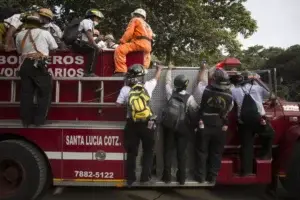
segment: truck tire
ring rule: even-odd
[[[282,184],[285,190],[291,195],[296,196],[300,196],[300,141],[299,141],[295,144],[294,148],[293,153],[289,162],[286,173],[286,178],[282,180]]]
[[[28,143],[24,141],[18,140],[8,140],[6,141],[0,142],[0,194],[0,200],[19,200],[23,199],[34,200],[38,198],[45,190],[48,185],[47,182],[48,166],[44,157],[35,147]]]

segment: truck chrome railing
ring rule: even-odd
[[[105,95],[104,82],[115,81],[124,81],[124,77],[73,77],[75,78],[67,77],[53,77],[53,79],[55,86],[55,97],[54,102],[51,103],[51,106],[60,106],[69,107],[67,106],[76,107],[100,107],[98,106],[105,107],[110,107],[115,106],[115,102],[105,102],[104,99]],[[64,102],[60,101],[60,91],[61,82],[63,81],[77,81],[77,100],[72,102]],[[99,82],[101,86],[97,90],[100,94],[99,98],[99,102],[92,101],[90,102],[82,101],[82,96],[83,92],[82,88],[83,82]],[[0,106],[16,106],[20,104],[20,102],[16,100],[16,92],[17,81],[20,81],[20,77],[0,77],[0,81],[10,81],[11,85],[10,94],[10,100],[8,101],[0,101]]]

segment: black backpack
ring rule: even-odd
[[[174,130],[181,131],[185,131],[184,129],[187,122],[186,104],[190,96],[189,94],[181,95],[176,92],[173,92],[173,93],[167,104],[167,105],[163,112],[162,117],[162,125],[167,128]]]
[[[15,9],[11,8],[0,8],[0,23],[3,23],[5,19],[7,19],[14,15],[15,14],[19,13],[19,11]]]
[[[72,20],[70,24],[65,28],[62,39],[66,45],[71,45],[80,37],[81,33],[78,29],[80,24],[83,19],[77,19],[79,18]]]
[[[241,120],[244,124],[249,125],[254,125],[260,122],[261,118],[261,116],[259,112],[258,113],[258,108],[256,103],[255,101],[250,94],[253,84],[252,85],[248,93],[246,91],[245,92],[241,86],[241,88],[245,94],[244,97],[241,108],[240,117]]]

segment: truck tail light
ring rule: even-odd
[[[292,122],[298,122],[298,117],[289,117],[289,121]]]

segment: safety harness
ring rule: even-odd
[[[45,56],[43,53],[38,50],[33,38],[32,33],[30,28],[26,33],[23,39],[22,38],[21,47],[21,52],[22,52],[25,46],[26,38],[27,40],[28,36],[30,41],[33,46],[33,47],[36,52],[37,53],[31,53],[22,55],[22,59],[26,59],[27,58],[35,60],[44,60],[48,58],[50,56]]]

